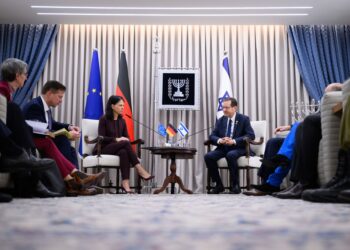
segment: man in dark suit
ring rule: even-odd
[[[225,157],[228,163],[232,185],[231,193],[238,194],[241,192],[239,182],[237,159],[241,156],[245,155],[246,152],[245,147],[245,138],[255,139],[255,135],[250,123],[250,118],[237,112],[237,100],[234,98],[228,98],[222,101],[222,105],[224,116],[217,120],[215,127],[210,136],[211,143],[218,146],[215,150],[207,153],[205,156],[205,161],[208,169],[208,173],[214,183],[216,181],[216,187],[208,193],[215,194],[223,192],[224,188],[219,174],[217,162],[219,159]]]
[[[63,128],[67,129],[73,139],[78,139],[80,135],[80,131],[79,127],[64,123],[61,123],[54,120],[51,113],[51,107],[56,107],[63,102],[62,101],[66,89],[64,85],[57,81],[47,81],[43,87],[42,91],[42,95],[38,97],[33,99],[28,103],[25,106],[23,111],[27,120],[33,120],[48,123],[48,129],[51,131],[56,131]],[[53,140],[57,147],[64,156],[69,161],[78,168],[78,162],[76,153],[75,149],[71,146],[70,142],[66,136],[56,136]],[[40,135],[35,135],[35,137],[40,137]]]

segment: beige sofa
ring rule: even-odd
[[[320,185],[323,185],[329,181],[335,174],[337,168],[338,160],[338,152],[340,145],[339,140],[339,136],[341,116],[334,114],[333,107],[337,104],[343,102],[343,107],[344,107],[346,98],[350,95],[350,79],[344,83],[342,91],[338,91],[326,93],[323,97],[321,103],[321,120],[322,138],[320,142],[318,165],[318,170]]]
[[[6,125],[6,120],[7,106],[7,102],[6,98],[2,95],[0,95],[0,118]],[[10,184],[10,175],[6,173],[0,173],[0,188],[8,187]],[[1,158],[1,153],[0,156]]]

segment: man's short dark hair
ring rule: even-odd
[[[238,106],[238,103],[236,99],[234,98],[226,98],[222,101],[224,102],[229,101],[231,102],[230,106],[233,107]]]
[[[49,91],[51,91],[55,93],[55,92],[60,91],[58,90],[65,91],[66,89],[66,87],[61,83],[57,81],[53,80],[48,80],[50,81],[47,81],[44,85],[42,89],[42,94],[46,94]]]

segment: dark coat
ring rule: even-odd
[[[253,130],[251,126],[249,117],[238,113],[236,113],[236,117],[235,118],[233,134],[232,138],[236,141],[236,145],[231,146],[232,148],[233,149],[244,148],[245,146],[244,138],[248,137],[249,138],[253,140],[255,139],[255,135]],[[225,137],[226,130],[227,128],[228,118],[227,116],[223,116],[218,120],[217,121],[214,129],[209,138],[212,144],[217,145],[220,150],[221,147],[228,147],[224,145],[218,145],[217,144],[218,139]]]
[[[25,117],[26,120],[32,120],[39,121],[45,123],[47,122],[46,119],[44,107],[41,97],[38,97],[33,99],[24,106],[23,110]],[[68,130],[68,128],[70,124],[62,123],[58,122],[53,119],[52,120],[52,130],[55,131],[64,128]]]

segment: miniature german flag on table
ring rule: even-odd
[[[168,137],[172,137],[176,135],[177,131],[177,130],[173,125],[169,124],[168,125],[166,129],[166,133],[170,136]]]

